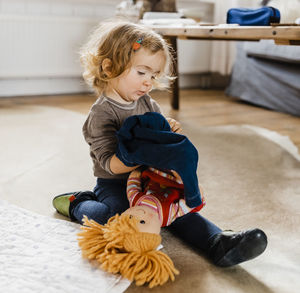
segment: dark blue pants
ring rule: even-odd
[[[73,215],[80,223],[84,214],[90,219],[94,220],[102,225],[106,223],[108,219],[118,213],[120,214],[130,207],[128,201],[126,194],[126,188],[127,180],[103,179],[98,178],[94,191],[97,197],[97,200],[88,200],[80,202],[76,205],[73,211]],[[208,240],[214,235],[222,231],[221,229],[198,213],[190,213],[175,220],[170,226],[166,228],[178,237],[193,246],[205,252],[208,252]]]

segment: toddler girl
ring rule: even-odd
[[[126,194],[126,184],[129,173],[140,166],[128,167],[121,162],[116,155],[117,143],[116,133],[121,127],[125,119],[133,115],[141,115],[147,112],[161,112],[160,106],[148,95],[152,88],[165,88],[171,77],[172,57],[169,47],[162,37],[149,29],[139,25],[125,22],[107,22],[101,24],[91,35],[88,42],[81,51],[81,59],[84,69],[83,76],[86,82],[94,88],[99,97],[92,107],[83,128],[84,137],[90,147],[90,154],[93,161],[94,171],[97,182],[93,192],[86,192],[70,193],[56,196],[52,202],[58,212],[80,222],[82,221],[84,215],[103,225],[115,214],[124,212],[129,206]],[[267,239],[265,233],[257,228],[240,232],[223,231],[217,226],[197,213],[189,213],[177,219],[167,228],[181,239],[205,253],[212,262],[219,266],[232,266],[260,255],[265,249],[267,245]],[[180,124],[172,118],[166,118],[173,132],[181,132]]]

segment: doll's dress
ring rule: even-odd
[[[182,182],[169,173],[150,167],[141,173],[139,178],[130,176],[127,183],[127,195],[130,203],[130,207],[143,205],[151,208],[157,212],[161,223],[161,227],[168,226],[177,218],[191,212],[197,212],[201,210],[205,204],[204,198],[202,196],[202,204],[194,208],[189,208],[186,204],[184,198],[184,186]]]

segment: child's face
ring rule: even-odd
[[[118,94],[121,99],[125,101],[130,102],[137,100],[142,96],[149,93],[153,86],[153,81],[159,74],[164,67],[165,63],[165,56],[163,51],[159,51],[152,55],[150,51],[141,47],[138,51],[134,53],[134,57],[132,59],[132,66],[124,72],[118,77],[111,81],[111,88],[113,92]]]

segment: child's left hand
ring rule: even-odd
[[[181,133],[182,131],[181,124],[179,122],[172,118],[166,118],[166,119],[170,125],[172,131],[176,133]]]

